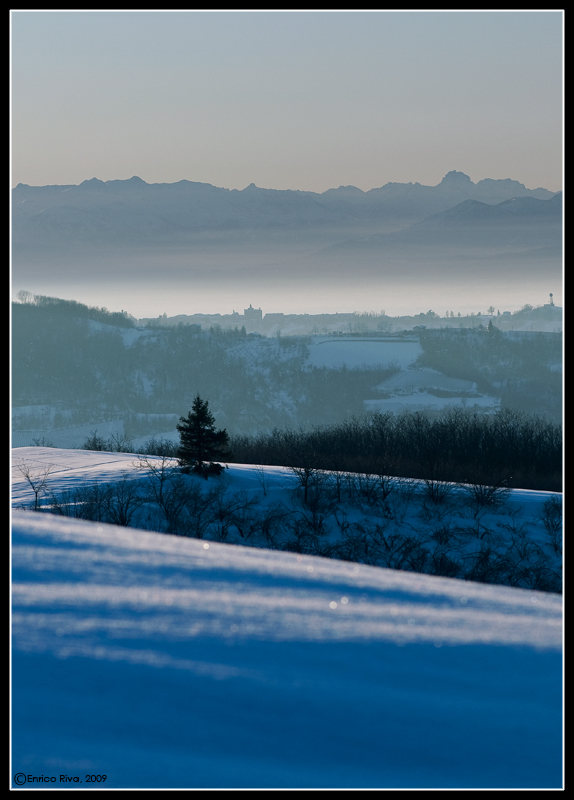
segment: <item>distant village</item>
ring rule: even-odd
[[[562,332],[562,308],[553,303],[553,294],[549,294],[549,302],[537,307],[528,304],[518,311],[512,312],[491,307],[487,311],[462,315],[458,312],[451,311],[441,315],[431,310],[411,316],[390,317],[383,312],[345,312],[326,314],[292,314],[277,312],[263,314],[262,308],[255,308],[250,304],[241,314],[235,310],[230,314],[204,314],[180,315],[169,317],[165,314],[155,318],[144,318],[137,321],[141,325],[160,326],[197,325],[206,330],[216,326],[224,330],[244,329],[246,334],[268,336],[327,335],[372,335],[381,336],[409,331],[444,328],[486,328],[490,323],[502,331],[537,331]]]

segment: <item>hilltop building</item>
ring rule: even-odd
[[[244,316],[246,320],[255,321],[261,321],[263,317],[262,310],[260,309],[254,309],[250,303],[249,309],[244,309]]]

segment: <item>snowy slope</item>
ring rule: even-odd
[[[229,464],[221,477],[206,482],[198,476],[180,476],[175,460],[129,453],[71,450],[48,447],[19,447],[12,450],[12,506],[29,510],[37,505],[52,513],[216,541],[309,553],[385,567],[545,591],[562,591],[562,495],[554,492],[517,489],[509,490],[437,483],[430,486],[423,481],[379,477],[357,473],[317,472],[308,479],[308,505],[304,495],[305,476],[285,467]]]
[[[561,787],[561,599],[556,595],[475,584],[286,553],[226,545],[16,511],[13,515],[13,729],[12,774],[56,776],[70,776],[107,775],[105,788],[128,787],[487,787]]]
[[[12,774],[55,776],[78,777],[86,788],[86,775],[106,775],[105,788],[168,787],[560,788],[562,779],[561,604],[560,595],[450,579],[292,553],[187,538],[13,510],[13,709]],[[24,448],[13,451],[39,470],[51,463],[50,479],[58,491],[95,480],[117,480],[133,461],[134,455]],[[16,467],[13,500],[15,507],[33,499]],[[258,485],[254,468],[233,466],[233,479],[246,487]],[[269,479],[284,493],[289,471],[272,467]],[[544,493],[521,492],[521,506],[537,505]]]

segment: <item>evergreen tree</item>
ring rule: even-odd
[[[222,465],[213,462],[215,458],[229,458],[230,454],[227,450],[229,442],[229,437],[226,430],[215,430],[215,417],[209,410],[207,401],[203,401],[198,394],[194,400],[192,409],[186,417],[180,417],[180,423],[176,427],[180,434],[180,444],[177,455],[183,470],[187,472],[192,471],[203,475],[207,481],[208,474],[220,474],[223,469]]]

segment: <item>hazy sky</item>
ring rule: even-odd
[[[562,188],[563,13],[559,10],[536,12],[34,12],[12,11],[12,181],[34,185],[76,184],[88,178],[126,179],[136,175],[151,183],[188,179],[240,190],[252,182],[267,188],[321,191],[350,183],[366,190],[393,181],[436,185],[450,169],[466,172],[474,182],[484,178],[513,178],[532,188],[542,186],[556,192]]]

